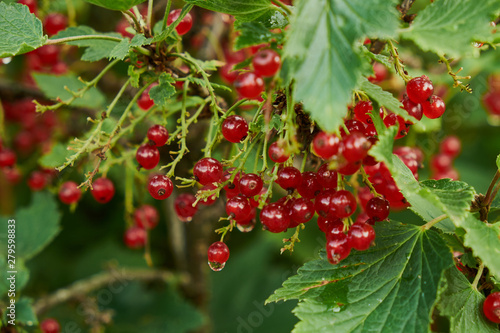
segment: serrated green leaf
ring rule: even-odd
[[[175,81],[169,73],[162,73],[159,78],[159,84],[151,88],[149,92],[150,97],[151,97],[156,105],[161,108],[168,108],[168,99],[174,95],[176,91],[174,85]]]
[[[498,0],[483,0],[480,4],[474,0],[438,0],[428,5],[424,10],[420,11],[408,29],[403,30],[402,37],[413,40],[422,50],[435,52],[439,54],[446,54],[453,57],[461,56],[467,53],[471,53],[475,49],[472,45],[473,41],[488,42],[492,42],[497,34],[491,33],[494,29],[490,24],[493,19],[497,17],[500,12],[500,8]]]
[[[43,33],[43,29],[41,21],[35,15],[30,13],[27,6],[15,3],[9,5],[0,1],[0,58],[8,57],[29,52],[42,46],[46,42],[47,38]]]
[[[66,87],[74,92],[76,92],[86,86],[85,84],[78,79],[74,74],[69,74],[57,76],[48,74],[38,73],[32,73],[33,77],[37,85],[48,98],[55,100],[59,99],[65,101],[73,97],[71,93],[64,88]],[[75,99],[71,104],[73,106],[96,108],[103,106],[106,100],[103,94],[96,87],[92,87],[80,98]]]
[[[143,34],[133,36],[132,40],[127,39],[123,39],[121,42],[116,45],[110,53],[110,58],[115,58],[123,60],[127,56],[129,52],[132,48],[137,47],[151,43],[152,38],[146,38]]]
[[[451,253],[442,238],[434,230],[423,231],[417,226],[392,222],[383,222],[375,226],[376,233],[375,246],[363,252],[353,250],[349,256],[338,265],[331,265],[326,259],[326,254],[322,252],[321,259],[309,262],[299,269],[298,274],[290,278],[266,302],[296,298],[303,300],[293,312],[301,319],[293,332],[332,332],[332,330],[345,333],[352,332],[426,332],[430,321],[430,317],[442,271],[453,265]]]
[[[62,165],[66,162],[66,158],[72,155],[72,152],[68,150],[66,145],[61,143],[57,143],[51,148],[50,152],[44,155],[39,159],[39,163],[42,167],[52,169],[58,167]]]
[[[393,64],[388,56],[381,54],[375,54],[369,51],[367,48],[363,47],[362,49],[364,53],[367,57],[385,65],[386,67],[391,68],[393,67]]]
[[[469,332],[494,333],[499,331],[492,322],[486,320],[482,312],[482,305],[485,298],[483,294],[472,288],[471,284],[463,274],[455,267],[451,267],[444,273],[441,287],[439,291],[437,307],[442,315],[447,316],[450,320],[450,332],[457,333],[471,333]]]
[[[132,87],[137,88],[139,88],[139,82],[141,74],[140,73],[134,65],[129,65],[127,73],[130,79],[130,83]]]
[[[361,84],[363,75],[370,75],[371,67],[357,45],[359,40],[367,36],[385,38],[393,36],[399,24],[396,8],[396,1],[378,0],[371,1],[369,7],[364,0],[310,0],[298,2],[297,14],[291,26],[284,52],[285,62],[283,66],[286,78],[294,78],[295,99],[304,103],[304,107],[324,130],[331,131],[337,131],[347,113],[347,105],[351,99],[352,90]]]
[[[111,0],[113,1],[107,0],[84,0],[92,4],[109,9],[114,10],[121,11],[125,11],[137,5],[146,1],[147,0]]]
[[[200,86],[207,87],[207,83],[204,79],[189,76],[187,79],[190,82]],[[210,83],[210,84],[213,88],[220,89],[231,92],[232,90],[232,89],[224,85],[219,84],[211,82]]]
[[[237,20],[235,23],[235,29],[239,31],[239,35],[235,38],[234,49],[239,50],[251,46],[266,43],[270,43],[273,39],[279,44],[282,40],[283,36],[284,35],[272,32],[261,23],[257,22],[245,22],[239,23]]]

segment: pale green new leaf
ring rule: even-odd
[[[427,6],[424,10],[420,11],[408,29],[403,30],[401,37],[413,40],[419,47],[425,51],[431,51],[440,54],[447,54],[448,56],[457,57],[471,52],[475,49],[472,44],[474,41],[485,42],[492,42],[497,35],[491,32],[495,29],[489,24],[500,14],[500,8],[498,0],[483,0],[479,2],[474,0],[437,0]]]
[[[92,4],[103,7],[108,9],[120,11],[125,11],[137,5],[146,1],[147,0],[84,0]]]
[[[389,0],[373,0],[368,7],[365,0],[310,0],[298,2],[297,14],[292,22],[284,52],[285,60],[283,65],[284,75],[288,80],[294,79],[295,100],[304,102],[304,107],[324,130],[331,131],[336,131],[347,113],[347,105],[351,100],[352,91],[362,83],[363,74],[369,76],[371,72],[371,67],[359,47],[359,41],[367,36],[372,37],[386,38],[394,36],[396,30],[399,24],[397,12],[395,8],[397,1]]]
[[[164,109],[168,107],[168,99],[174,95],[176,91],[174,85],[175,81],[169,73],[162,73],[159,78],[159,84],[151,88],[149,92],[150,97],[151,97],[156,105],[161,108]]]
[[[0,58],[8,57],[29,52],[42,46],[46,42],[47,38],[43,33],[43,29],[41,21],[35,15],[30,13],[27,6],[15,3],[9,5],[0,1]]]

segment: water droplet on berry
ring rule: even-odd
[[[236,225],[237,229],[241,232],[249,232],[253,230],[255,225],[255,221],[253,221],[247,224],[242,224],[236,223]]]
[[[217,272],[222,270],[225,266],[225,261],[224,263],[212,262],[208,261],[208,263],[210,267],[212,270]]]

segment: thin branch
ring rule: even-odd
[[[421,230],[423,231],[428,230],[436,224],[448,218],[447,214],[443,214],[443,215],[437,217],[433,219],[425,224],[421,226]]]
[[[401,12],[402,16],[405,16],[408,12],[415,1],[416,0],[403,0],[402,4],[399,7],[399,11]]]
[[[476,290],[477,290],[477,286],[483,273],[484,268],[484,264],[482,262],[478,269],[477,273],[473,282],[472,283],[472,288]]]
[[[55,39],[48,39],[45,43],[45,45],[60,44],[76,41],[93,39],[108,40],[117,42],[121,42],[122,38],[110,36],[102,35],[82,35],[80,36],[74,36]]]
[[[453,60],[454,59],[447,59],[443,56],[440,56],[440,58],[439,62],[443,63],[446,65],[448,72],[449,75],[453,78],[454,82],[453,87],[455,88],[459,87],[463,92],[464,90],[469,93],[472,93],[472,89],[469,84],[464,85],[460,80],[464,80],[464,79],[468,80],[471,79],[471,76],[462,76],[456,75],[463,70],[462,66],[458,71],[454,72],[453,71],[450,64]]]

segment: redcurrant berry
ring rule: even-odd
[[[412,79],[407,83],[406,90],[408,97],[412,102],[417,103],[421,103],[425,101],[431,97],[434,91],[434,88],[432,83],[427,76],[423,75],[425,76],[417,77]]]
[[[393,113],[390,113],[385,117],[383,121],[386,127],[390,127],[393,126],[398,125],[398,131],[395,137],[395,139],[399,139],[407,135],[408,133],[408,129],[405,122],[403,118]]]
[[[438,172],[444,172],[450,170],[452,167],[453,160],[452,159],[449,155],[446,155],[441,153],[436,155],[431,159],[431,165],[432,169]]]
[[[205,157],[207,158],[203,158],[196,163],[194,167],[193,172],[195,178],[200,184],[205,185],[217,182],[221,180],[223,173],[223,169],[222,165],[217,159],[211,158]]]
[[[388,74],[388,71],[386,67],[382,64],[378,62],[374,62],[373,65],[374,75],[369,77],[368,78],[369,81],[373,83],[378,83],[383,81],[387,78]]]
[[[330,214],[338,218],[344,218],[348,217],[353,214],[356,209],[356,201],[354,195],[350,192],[346,190],[340,190],[335,193],[331,196],[330,209]]]
[[[443,140],[440,145],[440,149],[441,153],[442,153],[451,157],[451,158],[455,158],[460,154],[461,148],[461,142],[459,138],[455,136],[451,135],[453,136],[448,136],[444,139]]]
[[[347,163],[345,164],[337,170],[338,173],[344,175],[351,175],[357,172],[360,168],[362,163],[360,162],[362,161],[355,161],[357,162]]]
[[[59,58],[60,50],[58,46],[54,45],[45,45],[35,50],[35,52],[42,64],[46,66],[51,66],[56,64],[59,62]]]
[[[159,221],[159,214],[156,208],[150,205],[144,204],[135,210],[133,215],[135,223],[138,227],[145,229],[154,229],[157,225]]]
[[[338,176],[337,172],[334,171],[329,169],[328,163],[324,163],[319,169],[317,173],[317,176],[318,180],[325,190],[326,189],[336,189],[338,184]]]
[[[79,201],[81,197],[81,192],[76,183],[72,181],[68,181],[64,183],[60,186],[59,193],[58,193],[60,201],[62,202],[69,205],[75,203]]]
[[[263,79],[259,76],[252,72],[246,72],[238,75],[234,82],[234,86],[239,95],[244,98],[251,99],[257,99],[264,90],[264,83]]]
[[[188,12],[175,28],[177,32],[179,35],[183,35],[190,31],[192,27],[193,23],[192,15]],[[170,25],[178,19],[180,15],[182,10],[180,9],[175,9],[170,12],[167,19],[167,24]]]
[[[383,198],[379,197],[374,197],[367,202],[365,209],[368,216],[375,221],[380,221],[384,220],[388,217],[390,210],[390,206],[389,201]]]
[[[223,269],[228,259],[229,259],[230,253],[229,249],[225,243],[219,241],[214,243],[209,246],[207,253],[209,266],[215,271],[219,271]]]
[[[27,182],[29,187],[33,191],[39,191],[43,189],[47,184],[47,177],[44,172],[40,171],[33,171],[30,176]]]
[[[356,119],[366,124],[373,124],[373,122],[370,116],[370,112],[373,110],[372,103],[371,101],[360,101],[355,105],[354,109],[354,113],[356,117]]]
[[[156,147],[159,147],[165,145],[169,138],[169,134],[167,129],[163,126],[157,124],[150,127],[147,133],[147,136],[150,141],[154,143]]]
[[[319,216],[322,217],[326,217],[330,215],[330,206],[332,197],[336,190],[332,189],[328,190],[326,190],[321,192],[316,196],[315,201],[315,209]]]
[[[37,8],[37,0],[17,0],[17,4],[18,3],[25,5],[29,8],[30,13],[35,14],[36,16]]]
[[[345,125],[350,134],[354,133],[355,132],[359,132],[363,134],[366,130],[365,124],[360,121],[354,119],[350,119],[346,121],[345,120]],[[345,131],[343,127],[340,128],[340,133],[342,138],[346,137],[348,135],[346,131]]]
[[[174,201],[174,209],[179,219],[184,222],[190,222],[198,210],[198,206],[194,205],[196,201],[196,197],[194,195],[187,193],[181,193]]]
[[[345,137],[342,142],[342,154],[346,160],[351,163],[354,162],[359,161],[363,159],[367,156],[368,152],[371,147],[371,142],[365,137],[363,133],[357,132],[353,132]]]
[[[250,173],[242,176],[239,181],[239,189],[241,193],[242,194],[247,197],[253,197],[261,192],[261,191],[263,187],[263,181],[261,177],[256,174],[252,173]]]
[[[198,202],[201,204],[208,206],[212,205],[216,201],[217,197],[216,194],[214,194],[204,199],[202,199]],[[212,191],[216,189],[217,187],[216,185],[212,184],[207,184],[200,189],[200,193],[202,193],[206,191]]]
[[[292,190],[292,191],[298,187],[302,184],[302,176],[300,171],[294,167],[286,167],[279,170],[277,176],[276,183],[281,187],[286,190]]]
[[[240,220],[244,220],[248,218],[248,216],[251,212],[252,208],[249,201],[246,197],[240,196],[236,196],[229,199],[226,204],[226,213],[232,218],[237,221]]]
[[[348,241],[348,237],[343,233],[339,233],[334,237],[330,237],[327,241],[326,248],[327,258],[330,263],[335,265],[344,259],[347,258],[350,253],[351,248],[349,246]]]
[[[233,181],[224,186],[224,191],[225,189],[227,198],[231,198],[239,194],[240,194],[239,182],[242,176],[242,172],[238,172],[234,177]],[[226,170],[223,175],[221,181],[225,183],[226,181],[230,180],[235,169],[234,167]]]
[[[458,171],[453,168],[450,169],[445,171],[437,172],[432,174],[431,179],[435,179],[437,180],[442,179],[446,179],[459,180],[459,175]]]
[[[302,181],[301,185],[296,189],[303,198],[313,199],[323,190],[323,186],[316,173],[312,172],[303,172],[302,175]]]
[[[268,204],[263,207],[260,214],[260,218],[261,222],[264,226],[264,228],[274,233],[279,233],[285,231],[288,227],[290,223],[290,215],[282,204],[276,202],[274,203]]]
[[[333,229],[338,229],[340,225],[340,229],[342,232],[343,228],[343,224],[342,220],[329,217],[318,216],[317,223],[319,228],[323,233],[328,234]]]
[[[290,228],[295,227],[302,223],[306,223],[313,218],[315,211],[313,202],[311,200],[304,198],[298,198],[296,199],[292,199],[289,207],[291,211],[290,214],[291,222],[289,226]]]
[[[164,175],[155,175],[149,180],[148,187],[149,192],[153,198],[159,200],[163,200],[167,198],[172,194],[173,188],[173,183],[169,178]]]
[[[15,153],[11,150],[7,148],[3,148],[5,149],[0,150],[0,168],[9,167],[13,166],[16,162],[17,158]]]
[[[136,153],[136,159],[140,166],[147,170],[155,168],[158,164],[160,160],[160,154],[157,147],[152,145],[146,144],[142,144],[138,149]]]
[[[422,120],[423,114],[422,108],[421,104],[415,103],[413,102],[405,95],[402,100],[403,107],[402,108],[407,111],[408,114],[413,117],[418,121]],[[413,120],[412,122],[408,122],[408,124],[414,124]]]
[[[274,142],[269,146],[268,150],[268,154],[271,160],[276,163],[282,163],[288,160],[289,156],[290,155],[286,153],[285,149],[280,146],[278,142]]]
[[[354,223],[350,228],[348,232],[348,245],[353,248],[359,251],[363,251],[368,249],[374,241],[375,237],[375,232],[373,228],[370,224],[364,223]]]
[[[493,115],[495,116],[499,116],[500,114],[500,91],[490,91],[483,96],[483,102],[487,111]]]
[[[494,292],[489,295],[486,299],[483,304],[483,311],[485,315],[488,319],[489,320],[497,324],[500,324],[500,292]]]
[[[145,111],[150,109],[154,104],[154,102],[151,98],[149,94],[150,89],[158,84],[154,83],[144,91],[141,95],[137,101],[138,107]]]
[[[43,24],[45,32],[50,36],[56,35],[59,31],[63,30],[67,27],[68,23],[67,17],[64,15],[60,13],[49,13],[45,18]]]
[[[253,66],[256,74],[264,77],[268,77],[273,76],[277,73],[279,69],[281,64],[281,60],[280,56],[276,51],[269,49],[265,49],[257,52],[254,57],[252,61]]]
[[[427,118],[431,119],[435,119],[441,117],[444,113],[446,109],[445,103],[444,102],[439,96],[433,95],[430,99],[429,101],[425,101],[421,103],[423,111],[423,113]]]
[[[128,248],[135,249],[139,249],[144,247],[146,243],[147,235],[147,234],[146,230],[140,227],[134,226],[126,230],[124,236],[124,240],[125,244]]]
[[[370,199],[371,199],[374,197],[369,187],[362,187],[358,189],[357,196],[361,207],[364,211],[366,208],[366,206]]]
[[[231,115],[225,119],[222,125],[221,131],[225,139],[233,143],[238,143],[242,141],[248,134],[248,129],[249,129],[247,121],[243,117],[235,115]]]
[[[115,188],[113,182],[106,178],[102,177],[97,179],[93,182],[92,187],[91,193],[95,200],[100,203],[104,204],[110,201],[113,197],[115,193]]]
[[[58,321],[52,318],[46,318],[48,319],[44,319],[40,324],[40,329],[42,333],[59,333],[60,331],[60,325]]]
[[[319,132],[314,138],[312,144],[314,153],[320,157],[324,159],[328,159],[335,155],[339,152],[340,142],[340,138],[334,134],[329,134],[325,132]]]

